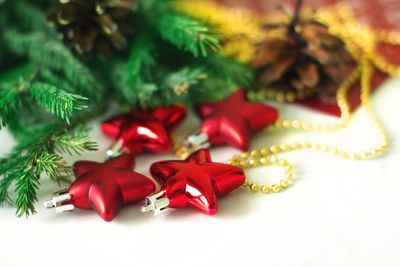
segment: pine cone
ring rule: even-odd
[[[137,7],[136,1],[128,0],[57,0],[57,2],[49,12],[48,19],[54,23],[68,45],[74,48],[77,52],[81,54],[93,52],[98,53],[104,56],[109,56],[113,48],[120,49],[125,48],[127,41],[125,35],[133,33],[131,18],[133,12]]]
[[[314,20],[308,19],[300,19],[295,23],[291,22],[265,25],[266,33],[266,37],[258,46],[250,64],[257,69],[259,81],[265,87],[286,92],[295,92],[298,99],[303,99],[318,94],[325,100],[334,101],[335,94],[339,86],[351,71],[352,63],[351,56],[346,50],[344,43],[336,37],[330,34],[326,26]]]

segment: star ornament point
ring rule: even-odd
[[[211,145],[227,144],[244,151],[249,149],[249,141],[251,134],[266,127],[276,121],[278,117],[278,111],[274,108],[265,104],[249,102],[246,97],[245,89],[239,89],[224,100],[210,102],[202,104],[197,107],[197,112],[203,121],[200,128],[200,132],[208,136]]]

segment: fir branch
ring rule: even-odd
[[[4,85],[0,85],[0,129],[5,126],[10,119],[15,113],[19,108],[21,105],[19,95],[19,93],[10,89],[10,87],[6,86],[3,84]]]
[[[99,86],[89,69],[77,60],[68,48],[67,48],[58,40],[50,38],[45,34],[40,32],[26,33],[21,33],[14,30],[6,30],[4,35],[10,50],[17,54],[27,56],[34,62],[40,66],[49,68],[59,72],[70,82],[73,87],[86,96],[97,99],[99,96],[100,91]]]
[[[58,182],[60,181],[60,177],[64,177],[72,175],[72,170],[70,166],[67,166],[66,162],[60,155],[54,154],[50,154],[46,152],[44,152],[37,161],[37,172],[39,173],[43,173],[43,172],[53,180]]]
[[[159,33],[162,37],[178,47],[180,49],[191,52],[194,56],[198,57],[199,55],[206,56],[208,55],[208,50],[217,51],[220,45],[219,40],[215,37],[207,26],[196,19],[185,16],[178,13],[170,12],[169,13],[160,15],[156,17],[154,23]]]
[[[36,192],[39,187],[39,178],[36,172],[31,170],[32,166],[27,166],[22,171],[21,175],[16,184],[15,190],[17,194],[16,205],[17,209],[16,213],[19,218],[24,215],[28,216],[36,212],[34,205],[35,202],[37,202],[37,194]]]
[[[21,138],[20,142],[11,152],[7,157],[0,159],[0,174],[3,178],[0,183],[0,205],[9,202],[10,198],[8,191],[11,184],[15,181],[16,185],[14,190],[17,196],[15,202],[18,216],[29,215],[35,212],[34,202],[37,202],[37,191],[39,184],[39,179],[42,174],[48,174],[52,180],[59,182],[65,179],[65,176],[69,174],[70,170],[66,165],[61,156],[54,153],[54,149],[57,145],[57,141],[61,136],[65,136],[74,129],[78,125],[67,125],[59,123],[41,126],[35,129],[28,130]],[[82,148],[93,148],[93,146],[88,146],[89,140],[81,144]],[[85,131],[81,129],[78,131]]]
[[[34,78],[35,74],[34,67],[30,64],[23,64],[9,70],[5,73],[0,76],[0,129],[8,123],[8,122],[21,107],[21,99],[22,95],[29,87],[30,81]]]
[[[130,52],[129,58],[127,62],[122,68],[118,70],[116,77],[118,82],[117,86],[120,90],[125,101],[131,104],[138,103],[138,91],[142,88],[145,79],[151,77],[151,68],[155,65],[154,53],[155,49],[153,40],[147,34],[143,34],[143,33],[138,35],[131,47]]]
[[[202,64],[206,66],[210,73],[210,76],[217,78],[221,78],[235,84],[239,87],[243,87],[250,88],[254,86],[253,82],[255,81],[254,75],[254,71],[247,65],[239,62],[233,59],[217,55],[213,55],[205,59]]]
[[[12,16],[17,19],[20,25],[24,28],[28,28],[36,31],[40,31],[50,33],[54,33],[54,30],[50,27],[45,15],[44,15],[42,10],[41,10],[36,6],[29,2],[31,1],[17,0],[19,1],[13,1],[13,11]],[[36,0],[35,4],[39,1]]]
[[[71,155],[75,153],[76,154],[80,154],[85,151],[94,151],[98,149],[97,143],[92,141],[91,140],[87,133],[87,129],[82,127],[77,127],[75,131],[71,133],[66,134],[56,137],[55,144],[56,150],[62,153],[67,153]]]
[[[79,95],[69,93],[59,89],[54,86],[44,83],[36,82],[31,85],[30,92],[32,96],[38,103],[42,107],[52,114],[56,115],[61,118],[66,120],[67,123],[69,123],[70,118],[74,110],[81,110],[87,108],[87,106],[80,103],[82,101],[87,101],[87,98]]]
[[[165,81],[164,84],[177,95],[186,94],[192,85],[198,84],[200,80],[207,78],[207,74],[206,74],[204,69],[200,68],[195,68],[193,69],[186,67],[178,71],[171,73],[165,77]]]

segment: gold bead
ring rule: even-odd
[[[350,153],[349,157],[350,155],[350,159],[355,160],[361,159],[360,158],[360,157],[357,153],[351,152],[353,153]]]
[[[274,124],[274,127],[277,128],[281,128],[282,126],[282,122],[280,120],[276,120]]]
[[[243,169],[249,168],[248,167],[248,163],[245,161],[241,161],[239,164],[239,166]]]
[[[291,126],[291,122],[288,120],[283,120],[282,122],[282,126],[285,128],[290,128]]]
[[[264,149],[263,147],[260,151],[263,156],[265,156],[269,155],[269,150],[268,149],[264,147]]]
[[[300,143],[296,142],[295,143],[291,143],[290,145],[291,149],[296,150],[301,148],[302,146]]]
[[[257,167],[258,165],[258,161],[253,159],[249,160],[249,165],[252,167]]]
[[[294,93],[290,92],[286,94],[286,101],[289,102],[294,102],[296,99],[296,95]]]
[[[249,186],[249,180],[247,179],[245,179],[242,186],[245,187]]]
[[[296,120],[292,121],[292,127],[296,129],[297,129],[301,128],[301,124],[302,125],[300,121],[299,120]]]
[[[258,150],[253,150],[250,152],[250,156],[254,158],[254,157],[258,157],[259,155],[259,154]]]
[[[269,159],[269,160],[272,164],[276,164],[278,162],[278,158],[275,156],[271,156]]]
[[[260,190],[260,186],[256,183],[252,183],[250,186],[251,191],[256,192]]]
[[[260,164],[264,165],[268,165],[268,160],[264,157],[263,157],[259,159]]]
[[[286,144],[282,144],[278,147],[280,147],[280,150],[284,152],[285,151],[289,150],[289,146]]]
[[[308,142],[304,142],[300,145],[305,149],[307,149],[311,148],[311,144]]]
[[[340,153],[339,153],[341,157],[345,159],[349,159],[349,154],[345,151],[340,151]]]
[[[270,149],[270,151],[273,153],[278,153],[280,151],[279,147],[274,145],[275,146],[271,146]]]
[[[263,185],[261,188],[261,192],[266,194],[270,192],[271,192],[271,187],[267,185]]]
[[[273,184],[272,187],[272,191],[276,193],[281,191],[282,188],[281,187],[279,184]]]
[[[288,162],[284,159],[279,159],[278,164],[283,166],[288,164]]]
[[[288,180],[284,179],[280,181],[280,185],[284,188],[288,187],[289,183]]]
[[[244,159],[248,159],[250,155],[248,152],[245,152],[241,154],[241,157]]]

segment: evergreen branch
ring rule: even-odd
[[[61,156],[54,154],[54,148],[58,146],[57,142],[62,136],[66,137],[73,127],[78,127],[75,125],[66,125],[61,123],[57,123],[38,127],[37,129],[28,131],[21,139],[19,145],[16,146],[7,157],[0,159],[0,176],[4,176],[0,183],[0,204],[4,204],[10,201],[8,190],[11,184],[16,180],[15,192],[17,196],[15,202],[18,216],[27,215],[35,213],[35,209],[34,205],[37,200],[37,191],[39,184],[39,179],[42,174],[47,174],[53,180],[59,182],[66,179],[64,177],[70,173],[70,168],[67,167]],[[88,141],[82,143],[81,147],[91,149],[90,142]],[[83,131],[83,128],[77,131]]]
[[[87,129],[78,126],[75,132],[59,136],[55,139],[56,150],[62,153],[67,153],[71,155],[74,153],[76,154],[80,154],[85,151],[94,151],[98,149],[97,143],[92,141],[91,140],[87,133]]]
[[[82,101],[87,101],[88,99],[79,95],[72,94],[59,89],[54,86],[44,83],[36,82],[31,85],[30,92],[33,98],[37,101],[39,105],[52,114],[56,115],[61,118],[66,120],[67,123],[69,123],[70,118],[74,110],[82,110],[88,107],[79,103]]]
[[[33,29],[36,31],[41,31],[55,34],[54,30],[49,27],[49,23],[46,19],[46,16],[43,15],[43,11],[28,1],[19,0],[17,1],[13,1],[14,12],[12,14],[24,28],[28,28]],[[34,1],[37,2],[39,1]]]
[[[18,92],[10,90],[5,90],[4,85],[0,87],[0,91],[1,89],[0,96],[0,129],[5,126],[10,119],[18,109],[21,106]]]
[[[207,67],[210,72],[210,76],[217,78],[221,78],[226,80],[235,84],[239,87],[244,87],[249,88],[254,86],[253,82],[254,80],[254,73],[252,69],[247,65],[239,62],[231,58],[228,58],[217,55],[214,55],[204,60],[203,64],[207,66]]]
[[[180,49],[191,52],[194,56],[198,57],[200,55],[207,56],[208,50],[217,51],[220,45],[219,40],[213,35],[208,27],[200,22],[196,19],[185,16],[178,13],[173,13],[169,12],[168,14],[162,14],[156,17],[154,23],[163,39],[167,40],[178,47]]]
[[[60,182],[59,181],[59,177],[63,177],[72,175],[71,167],[67,166],[65,160],[60,156],[56,154],[50,154],[46,152],[44,152],[37,161],[37,172],[39,173],[43,173],[43,172],[53,180]]]
[[[177,95],[180,95],[184,93],[187,93],[190,87],[199,83],[200,80],[207,78],[207,73],[206,75],[204,69],[200,68],[196,68],[192,69],[187,67],[172,73],[166,76],[164,84]]]
[[[33,79],[34,75],[34,69],[32,65],[28,64],[22,64],[4,73],[0,77],[0,129],[7,124],[7,123],[13,116],[21,107],[21,94],[26,91],[29,86],[29,82]]]
[[[125,100],[129,103],[133,104],[138,102],[138,92],[143,85],[145,77],[149,78],[151,75],[151,67],[155,65],[154,54],[155,49],[153,40],[145,34],[139,34],[132,45],[128,61],[122,68],[118,70],[117,77],[118,84],[117,85],[121,92]]]
[[[89,97],[97,99],[99,96],[99,88],[98,84],[88,68],[81,63],[74,56],[59,40],[51,39],[46,34],[39,32],[27,33],[22,33],[12,30],[7,30],[4,33],[9,49],[13,51],[14,53],[27,56],[34,62],[40,66],[49,68],[59,72],[70,82],[72,86],[78,89],[78,91]]]
[[[25,169],[23,169],[21,175],[16,184],[15,190],[17,194],[16,205],[17,209],[16,213],[19,218],[24,215],[28,216],[36,212],[34,205],[35,202],[37,202],[37,194],[36,192],[39,187],[39,178],[36,172],[31,170],[31,166],[27,165]]]

